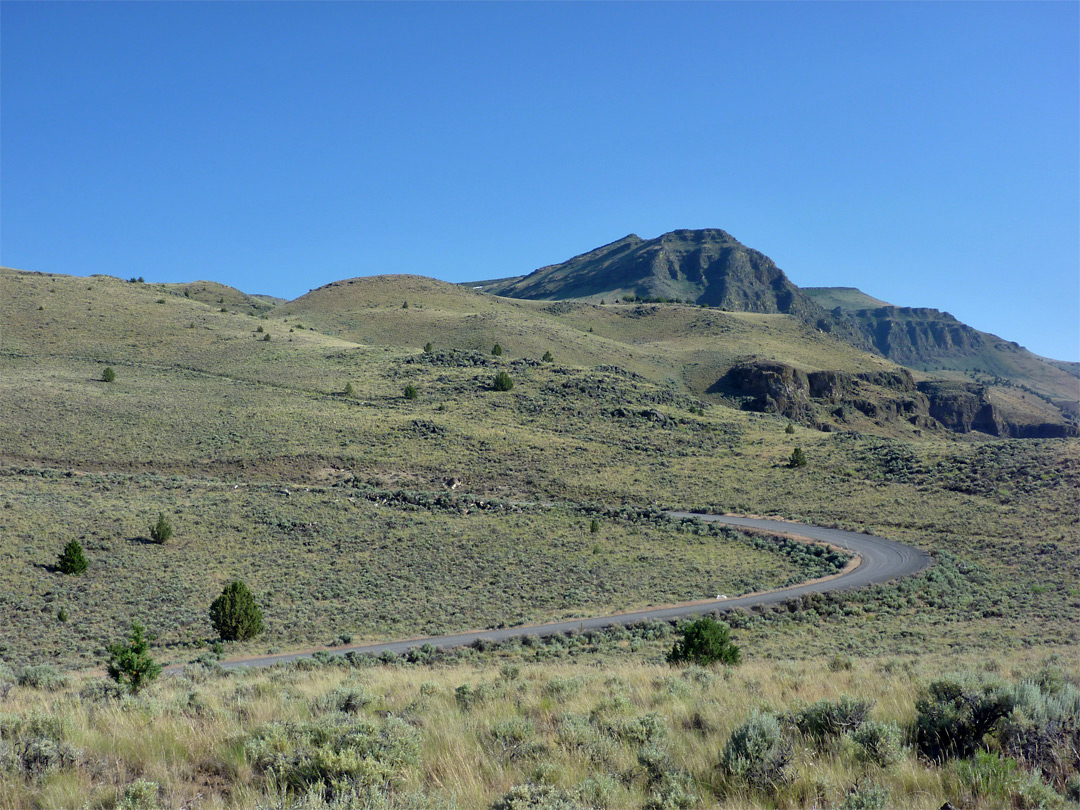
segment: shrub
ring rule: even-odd
[[[792,424],[788,424],[785,429],[785,433],[788,435],[793,435],[795,432],[794,426]]]
[[[590,533],[594,533],[594,534],[599,532],[599,523],[597,519],[593,518],[590,523],[589,529]]]
[[[821,700],[795,713],[791,718],[793,723],[800,732],[820,742],[837,737],[846,732],[852,732],[859,728],[865,721],[872,704],[843,695],[839,701]]]
[[[427,342],[423,349],[424,352],[429,354],[433,352],[433,345],[431,342]]]
[[[56,691],[65,687],[67,683],[67,678],[52,665],[31,665],[20,669],[16,677],[16,682],[21,686],[49,691]]]
[[[795,447],[790,458],[788,465],[791,468],[797,468],[806,466],[807,460],[803,450],[799,447]]]
[[[404,398],[409,400],[413,400],[417,398],[417,389],[411,384],[407,384],[403,390],[403,394]]]
[[[849,735],[857,747],[856,754],[858,759],[885,768],[898,763],[903,757],[902,731],[895,724],[867,721]]]
[[[346,396],[351,396],[354,392],[353,386],[351,382],[347,382],[343,390],[343,394]]]
[[[149,638],[145,636],[145,628],[137,622],[132,624],[129,642],[118,642],[106,645],[109,656],[107,670],[110,677],[119,684],[124,685],[135,695],[150,682],[159,676],[162,669],[149,654]]]
[[[139,779],[125,786],[122,797],[116,806],[118,810],[159,810],[158,797],[160,789],[158,783],[143,779]]]
[[[676,641],[667,658],[670,664],[688,663],[707,665],[718,662],[728,665],[736,665],[740,663],[741,655],[738,647],[731,642],[729,626],[716,620],[709,616],[703,616],[684,625],[679,631],[682,638]]]
[[[504,371],[500,371],[495,375],[493,386],[496,391],[509,391],[513,388],[514,384],[512,379],[508,373]]]
[[[491,806],[491,810],[587,810],[586,806],[573,794],[548,784],[527,784],[513,787]]]
[[[408,309],[409,305],[407,300],[405,300],[402,305],[402,309]]]
[[[270,333],[266,333],[263,337],[262,339],[264,342],[268,342],[272,339]]]
[[[856,784],[852,788],[838,810],[883,810],[888,807],[890,792],[888,788],[875,785],[862,785]]]
[[[151,539],[160,544],[167,542],[173,536],[173,530],[163,513],[159,512],[158,521],[149,528]]]
[[[754,788],[767,791],[781,786],[789,780],[787,771],[791,758],[791,750],[784,738],[776,716],[755,711],[746,722],[732,732],[722,754],[721,765],[729,775],[743,781]]]
[[[57,566],[62,573],[72,575],[77,575],[83,573],[88,568],[88,563],[83,553],[82,547],[76,540],[72,540],[65,547],[61,555],[59,556]]]
[[[495,343],[492,349],[492,356],[501,356],[503,353],[503,349],[499,343]]]
[[[115,381],[116,375],[114,370],[110,367],[106,367],[102,374],[102,381],[107,383],[111,383]]]
[[[916,702],[917,712],[915,738],[919,751],[929,758],[940,762],[949,758],[966,758],[972,756],[982,745],[983,738],[1001,718],[1007,715],[1013,708],[1013,699],[1006,687],[1000,683],[983,681],[970,677],[953,677],[941,679],[930,684]]]
[[[542,361],[550,363],[554,360],[552,353],[548,349],[542,357]]]
[[[251,592],[243,582],[235,580],[225,587],[219,597],[212,603],[209,613],[211,623],[223,640],[247,640],[261,633],[264,629],[262,615]]]

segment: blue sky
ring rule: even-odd
[[[0,263],[24,269],[75,274],[106,273],[155,281],[217,280],[246,290],[292,298],[333,279],[381,273],[417,273],[454,281],[522,274],[633,233],[649,238],[677,228],[718,227],[772,257],[798,286],[854,286],[895,304],[938,307],[973,325],[1059,359],[1080,359],[1080,7],[1078,3],[293,3],[5,3],[0,16]]]

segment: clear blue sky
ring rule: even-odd
[[[936,307],[1041,354],[1080,360],[1080,3],[477,3],[4,3],[0,7],[0,263],[28,270],[144,277],[149,281],[217,280],[246,290],[292,298],[333,279],[381,273],[417,273],[454,281],[522,274],[632,233],[648,238],[676,228],[720,227],[772,258],[801,286],[850,285],[897,304]]]

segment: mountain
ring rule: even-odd
[[[1028,393],[1047,402],[1057,416],[1080,413],[1080,382],[1075,365],[1041,358],[1011,341],[974,329],[939,309],[894,306],[852,287],[799,288],[768,256],[744,245],[722,229],[676,230],[648,240],[633,234],[558,264],[543,267],[527,275],[469,285],[494,295],[526,299],[678,302],[748,313],[778,313],[792,316],[809,327],[830,333],[859,349],[872,352],[913,370],[939,372],[970,385],[1005,389],[1006,399],[1022,399]]]

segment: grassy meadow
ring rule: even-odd
[[[0,271],[0,663],[0,807],[486,807],[513,808],[733,807],[1058,807],[1068,802],[1077,759],[1044,769],[998,727],[976,750],[940,762],[917,750],[915,703],[937,676],[963,670],[1022,691],[1025,681],[1056,684],[1054,711],[1034,697],[1015,706],[1068,727],[1080,617],[1080,442],[1066,439],[1006,441],[863,419],[831,433],[736,409],[709,388],[733,361],[756,355],[802,366],[864,372],[891,366],[784,318],[672,306],[506,301],[415,276],[339,282],[283,304],[206,282],[169,285]],[[661,517],[661,508],[760,514],[872,532],[928,549],[936,566],[907,580],[726,617],[745,662],[738,669],[674,670],[663,663],[674,628],[647,628],[404,661],[328,661],[263,672],[220,673],[214,658],[521,624],[776,587],[826,573],[820,559],[785,545]],[[885,765],[869,761],[853,736],[811,740],[794,719],[808,704],[845,695],[874,702],[867,719],[886,725],[899,753]],[[133,620],[149,626],[157,660],[189,664],[183,676],[163,678],[138,697],[114,695],[100,675],[106,643],[123,638]],[[719,763],[731,736],[755,709],[775,717],[791,759],[777,783],[756,787]],[[214,647],[208,604],[235,576],[249,584],[265,614],[267,632],[253,641]],[[78,577],[56,571],[58,553],[73,538],[82,544],[90,567]],[[149,525],[165,513],[176,532],[164,545],[149,541]],[[510,373],[513,390],[492,390],[497,371]],[[806,452],[807,467],[787,466],[795,446]]]

